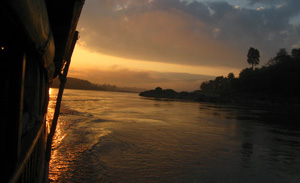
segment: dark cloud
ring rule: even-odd
[[[263,56],[267,59],[274,55],[280,47],[285,47],[289,49],[296,42],[299,35],[293,30],[294,26],[289,23],[290,19],[297,14],[299,14],[300,6],[299,4],[290,3],[283,6],[276,7],[272,6],[272,7],[259,10],[248,9],[242,8],[232,9],[228,3],[211,3],[211,7],[215,12],[219,12],[214,15],[216,21],[215,23],[222,31],[218,38],[223,42],[227,42],[238,51],[243,51],[238,49],[242,47],[244,51],[251,45],[260,49]]]
[[[245,66],[245,56],[250,46],[258,48],[261,52],[262,57],[266,60],[273,56],[280,48],[284,47],[289,49],[294,45],[299,45],[299,25],[292,25],[289,21],[300,13],[300,0],[275,1],[265,0],[261,1],[255,0],[248,0],[249,4],[262,3],[270,6],[257,10],[249,8],[242,8],[236,7],[226,2],[214,2],[204,3],[195,1],[191,3],[177,0],[90,0],[86,2],[80,21],[79,28],[85,28],[81,33],[81,41],[85,42],[88,48],[94,51],[110,55],[135,59],[191,65],[241,67]]]
[[[277,4],[284,3],[290,0],[247,0],[250,5],[257,4],[257,3],[262,4],[272,5]]]

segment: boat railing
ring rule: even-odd
[[[45,151],[46,131],[45,124],[46,120],[45,119],[41,122],[36,124],[32,131],[22,138],[22,146],[21,151],[24,151],[19,159],[17,166],[14,173],[9,182],[12,183],[24,183],[43,182],[42,179],[48,175],[44,175],[45,172]]]

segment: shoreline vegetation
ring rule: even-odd
[[[162,88],[158,87],[154,90],[150,90],[142,92],[138,95],[145,97],[160,99],[165,99],[178,100],[196,102],[224,103],[239,104],[245,104],[272,105],[276,104],[280,105],[284,104],[289,105],[294,105],[300,107],[300,96],[284,96],[276,95],[268,96],[263,94],[255,95],[257,94],[241,93],[233,93],[207,92],[198,90],[191,92],[177,92],[172,89],[167,89],[163,90]]]
[[[66,89],[70,89],[89,90],[108,91],[123,92],[138,93],[142,91],[144,89],[132,87],[120,87],[113,85],[107,84],[103,84],[101,85],[92,83],[87,80],[80,79],[71,77],[68,77],[65,86]],[[52,83],[51,89],[52,88],[59,88],[59,83],[60,85],[59,79],[54,79]]]
[[[287,53],[286,49],[280,49],[274,58],[270,59],[266,65],[260,68],[255,68],[255,66],[259,64],[259,50],[250,47],[247,57],[248,57],[247,61],[252,67],[244,69],[240,72],[239,77],[235,77],[233,73],[229,73],[227,77],[220,76],[215,78],[214,80],[210,80],[202,83],[199,90],[192,92],[177,92],[171,89],[164,90],[160,87],[158,87],[154,90],[145,91],[140,93],[139,95],[145,97],[163,98],[172,99],[177,99],[189,101],[204,102],[227,103],[237,103],[256,104],[269,105],[278,104],[297,105],[299,108],[300,100],[300,91],[299,87],[300,81],[300,48],[292,50],[291,54]]]

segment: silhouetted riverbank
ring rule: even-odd
[[[140,96],[149,97],[161,98],[178,99],[191,101],[204,102],[231,103],[256,104],[263,105],[272,105],[277,104],[282,105],[299,107],[300,103],[300,94],[299,90],[300,76],[300,49],[293,49],[290,54],[284,49],[280,49],[276,56],[269,61],[268,64],[260,68],[254,68],[258,63],[252,63],[252,67],[243,69],[240,73],[238,77],[235,77],[233,73],[229,73],[227,77],[221,76],[216,77],[214,80],[210,80],[202,83],[199,90],[192,92],[181,92],[179,93],[171,89],[164,90],[158,86],[155,90],[146,91],[140,93]],[[254,48],[250,48],[250,51]]]
[[[273,105],[275,104],[282,105],[300,106],[300,98],[293,96],[294,97],[288,96],[271,95],[261,94],[238,93],[231,93],[211,92],[207,92],[199,90],[192,92],[177,92],[171,89],[162,90],[159,86],[155,90],[151,90],[142,92],[138,95],[145,97],[163,98],[170,99],[175,99],[187,101],[200,102],[224,103],[249,104]]]

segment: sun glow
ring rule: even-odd
[[[49,97],[51,95],[53,91],[52,92],[52,88],[49,88]]]
[[[191,66],[175,64],[158,62],[148,61],[143,61],[118,57],[100,54],[100,53],[93,52],[84,47],[80,45],[77,45],[73,55],[72,61],[71,68],[84,70],[85,69],[106,68],[104,69],[110,70],[116,68],[123,68],[131,70],[142,71],[170,72],[197,74],[213,76],[217,76],[222,75],[226,76],[229,72],[233,72],[235,74],[239,73],[240,69],[237,69],[225,67],[220,67],[198,66]]]

